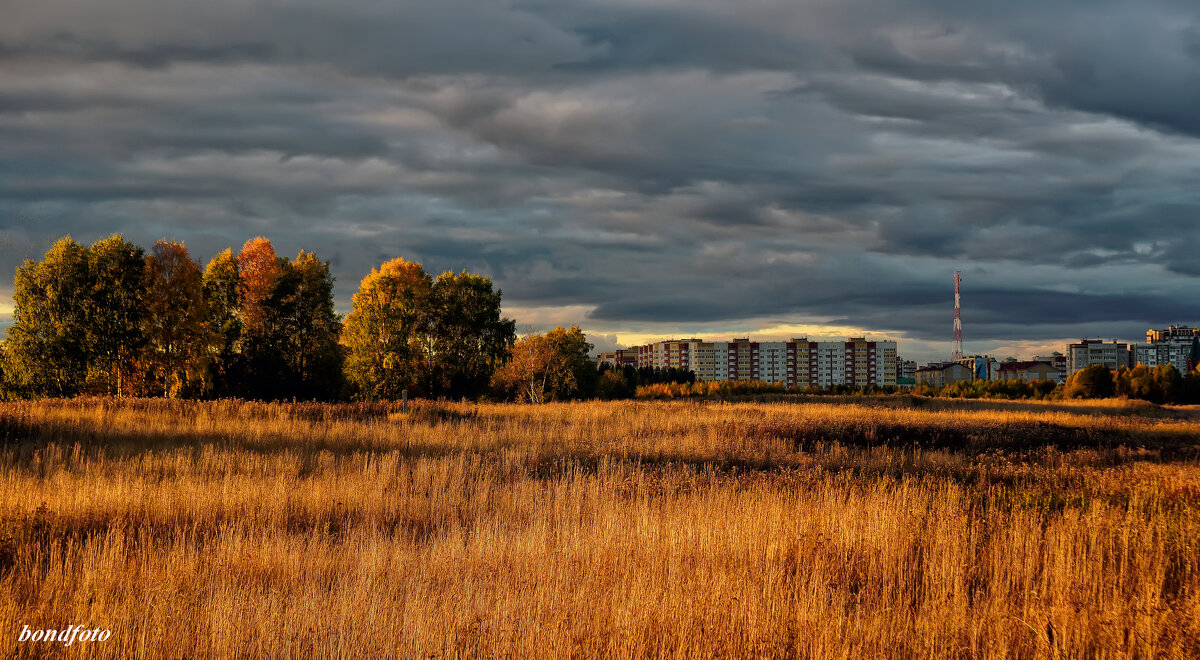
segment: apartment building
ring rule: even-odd
[[[637,347],[638,366],[661,368],[685,368],[695,373],[698,380],[752,380],[783,384],[789,387],[848,385],[855,387],[896,384],[897,372],[896,343],[892,341],[869,341],[864,337],[851,338],[843,342],[817,342],[804,338],[794,338],[785,342],[757,342],[745,337],[726,342],[708,342],[700,339],[668,340]]]
[[[1190,373],[1200,359],[1200,329],[1186,326],[1171,326],[1161,330],[1152,329],[1147,331],[1145,344],[1135,344],[1131,349],[1131,364],[1143,364],[1148,367],[1171,364],[1182,374]]]
[[[1108,343],[1098,339],[1085,339],[1080,342],[1071,344],[1067,348],[1067,370],[1071,374],[1090,366],[1097,365],[1104,365],[1115,371],[1121,367],[1130,365],[1130,350],[1128,344],[1114,340]]]
[[[700,343],[700,339],[675,339],[657,342],[637,347],[637,366],[664,369],[674,368],[691,369],[691,348],[693,344]]]
[[[637,348],[630,348],[626,349],[621,349],[611,352],[601,352],[596,359],[598,365],[606,363],[612,366],[620,368],[628,365],[636,367],[638,362],[638,353]]]

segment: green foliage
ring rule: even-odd
[[[327,399],[339,396],[343,388],[342,375],[343,356],[339,342],[341,319],[334,310],[333,281],[328,262],[322,262],[313,254],[302,250],[293,261],[282,260],[278,275],[267,304],[269,325],[275,335],[272,344],[282,357],[285,370],[276,388],[279,398]]]
[[[490,278],[466,272],[444,272],[434,281],[419,264],[395,258],[375,270],[362,281],[341,335],[346,352],[346,375],[357,397],[368,399],[398,399],[405,389],[412,396],[451,397],[476,397],[486,392],[496,369],[502,365],[515,339],[515,322],[501,316],[501,292],[494,290]]]
[[[1051,398],[1060,388],[1054,381],[1048,380],[1031,381],[1019,379],[1005,379],[1003,380],[981,380],[959,381],[940,387],[935,387],[926,383],[919,383],[909,390],[913,395],[955,398],[1007,399],[1042,399]]]
[[[150,390],[173,398],[205,395],[209,389],[209,364],[212,358],[211,348],[216,341],[211,322],[199,263],[191,259],[183,243],[159,240],[145,260],[145,334],[149,341],[144,354],[143,364],[151,379]]]
[[[494,290],[490,278],[463,271],[457,274],[449,271],[439,275],[432,285],[431,308],[428,318],[430,325],[426,332],[427,371],[424,389],[430,396],[473,397],[487,392],[494,369],[503,364],[515,340],[515,322],[501,316],[501,292]]]
[[[87,325],[92,289],[86,248],[67,237],[55,242],[39,263],[28,259],[17,269],[14,286],[14,323],[7,330],[5,375],[8,387],[16,394],[27,396],[70,396],[80,392],[86,381],[88,370],[89,331]]]
[[[328,264],[302,249],[294,260],[277,257],[269,241],[260,237],[247,242],[236,263],[236,283],[228,256],[220,255],[221,262],[210,264],[210,299],[216,301],[221,319],[221,345],[233,347],[226,378],[231,391],[246,398],[311,400],[339,398],[344,392],[343,351],[339,341],[342,329],[340,316],[334,311],[333,280]],[[231,316],[225,312],[231,300],[236,300],[236,314]]]
[[[237,357],[236,350],[241,334],[241,322],[237,313],[240,305],[239,288],[239,274],[237,261],[228,247],[212,258],[206,266],[202,281],[205,299],[209,314],[208,321],[213,343],[209,350],[212,357],[210,365],[213,393],[223,395],[233,391],[233,370]]]
[[[1150,368],[1140,364],[1132,369],[1122,367],[1114,376],[1114,389],[1116,395],[1128,398],[1148,400],[1157,403],[1169,403],[1185,398],[1185,384],[1184,379],[1173,365],[1160,365]]]
[[[94,242],[87,251],[87,277],[85,301],[85,352],[88,360],[87,389],[95,393],[122,395],[131,393],[137,360],[146,342],[144,297],[145,257],[143,249],[124,240],[119,234]]]
[[[599,379],[597,393],[598,398],[607,399],[633,398],[641,387],[659,384],[687,384],[695,382],[696,377],[693,371],[675,367],[664,369],[649,367],[637,368],[631,365],[625,365],[619,368],[607,363],[598,366]]]
[[[596,393],[597,398],[605,400],[630,399],[636,394],[636,389],[621,369],[607,369],[600,372]]]
[[[1063,394],[1064,398],[1109,398],[1115,394],[1115,385],[1112,371],[1104,365],[1093,365],[1082,369],[1069,376],[1064,386]]]
[[[338,342],[341,325],[332,303],[333,280],[328,265],[303,250],[293,263],[276,257],[269,241],[261,237],[248,242],[238,259],[227,249],[211,260],[203,274],[182,243],[159,241],[149,254],[115,235],[85,248],[67,237],[57,242],[40,261],[27,261],[16,272],[14,324],[9,328],[0,366],[7,396],[71,396],[85,392],[122,395],[144,393],[183,396],[238,394],[253,398],[332,398],[342,395],[342,349]]]

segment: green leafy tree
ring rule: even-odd
[[[1109,368],[1103,365],[1093,365],[1082,369],[1069,376],[1064,387],[1064,397],[1069,398],[1109,398],[1115,394],[1114,374]]]
[[[174,398],[186,395],[200,395],[207,392],[209,385],[209,364],[212,358],[210,350],[215,341],[203,285],[203,277],[199,263],[191,259],[183,243],[159,240],[145,260],[145,333],[149,340],[144,361],[158,392]]]
[[[486,391],[496,368],[502,364],[515,340],[515,322],[501,316],[501,292],[495,291],[489,278],[464,271],[457,274],[449,271],[439,275],[433,283],[429,319],[430,328],[423,334],[427,340],[428,372],[427,390],[430,395],[455,397],[476,396]]]
[[[1132,369],[1121,368],[1114,377],[1114,389],[1117,396],[1150,401],[1157,403],[1169,403],[1185,397],[1185,382],[1174,366],[1170,364],[1161,365],[1151,368],[1139,364]]]
[[[634,397],[636,389],[627,378],[624,370],[617,368],[605,368],[600,371],[596,391],[597,398],[607,400],[626,399]],[[610,365],[602,365],[607,367]]]
[[[17,269],[14,284],[14,321],[7,331],[5,376],[13,390],[23,395],[71,396],[79,392],[85,383],[88,369],[87,349],[88,345],[87,313],[91,291],[86,248],[67,237],[56,242],[39,262],[27,260]]]
[[[313,254],[302,250],[293,261],[282,261],[275,286],[267,303],[268,314],[271,318],[269,325],[277,335],[287,372],[282,380],[279,395],[304,399],[326,399],[338,396],[342,390],[342,353],[338,342],[341,329],[341,318],[335,313],[333,297],[333,281],[328,262],[322,262]]]
[[[85,302],[85,349],[88,364],[87,377],[88,389],[97,393],[124,396],[136,387],[135,370],[137,359],[146,342],[143,324],[145,311],[143,302],[145,265],[144,249],[124,240],[119,234],[94,242],[86,251],[87,271],[87,292]]]
[[[346,375],[357,396],[369,399],[399,399],[403,390],[408,389],[416,395],[421,373],[428,373],[423,348],[429,343],[426,333],[430,325],[433,283],[420,264],[397,258],[383,264],[365,277],[353,299],[353,308],[346,318],[341,337],[346,351]]]
[[[237,261],[228,247],[210,260],[205,269],[202,282],[206,302],[209,312],[208,318],[213,342],[209,348],[213,390],[218,395],[230,392],[237,354],[237,348],[241,333],[241,322],[238,315],[239,305],[239,275]]]

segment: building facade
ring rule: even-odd
[[[1045,362],[1054,366],[1057,372],[1055,378],[1058,383],[1064,383],[1068,374],[1068,370],[1067,357],[1062,353],[1056,351],[1047,356],[1034,356],[1033,361]]]
[[[847,341],[821,342],[811,341],[807,338],[794,338],[785,342],[755,342],[746,337],[726,342],[710,342],[699,339],[668,340],[637,347],[638,367],[683,368],[693,372],[700,381],[749,380],[782,384],[788,387],[828,387],[835,385],[859,387],[895,385],[897,378],[896,341],[870,341],[863,337],[851,337]]]
[[[939,387],[961,381],[971,381],[975,379],[975,374],[973,369],[967,365],[959,362],[929,364],[916,370],[916,380],[918,384],[924,383],[935,387]]]
[[[959,359],[957,362],[964,365],[972,371],[974,379],[979,380],[995,380],[1000,378],[998,370],[1000,363],[997,359],[987,355],[974,355]]]
[[[1006,380],[1019,380],[1028,382],[1041,381],[1051,381],[1058,382],[1058,369],[1051,363],[1038,360],[1032,361],[1022,361],[1004,362],[999,365],[999,379]]]
[[[597,358],[597,365],[606,363],[616,367],[623,367],[628,365],[638,367],[638,353],[637,348],[629,348],[627,349],[618,349],[617,351],[600,353]]]
[[[1114,340],[1108,344],[1098,339],[1085,339],[1078,343],[1070,344],[1067,348],[1067,370],[1071,374],[1090,366],[1097,365],[1103,365],[1115,371],[1121,367],[1130,365],[1130,352],[1128,344]]]
[[[1168,364],[1174,365],[1181,374],[1186,374],[1196,367],[1197,362],[1200,358],[1200,330],[1186,326],[1171,326],[1162,330],[1148,329],[1145,344],[1137,344],[1132,347],[1131,363],[1135,365],[1140,364],[1150,367]]]

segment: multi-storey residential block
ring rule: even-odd
[[[1200,336],[1200,329],[1188,326],[1176,326],[1172,325],[1165,329],[1149,329],[1146,334],[1146,343],[1153,343],[1183,340],[1190,342]]]
[[[1132,354],[1131,361],[1133,365],[1140,364],[1150,367],[1172,363],[1181,374],[1185,374],[1194,369],[1200,357],[1200,329],[1184,326],[1171,326],[1162,330],[1147,330],[1146,344],[1137,344],[1131,347]]]
[[[829,386],[839,384],[861,387],[873,385],[895,385],[897,376],[896,342],[892,341],[869,341],[861,337],[842,342],[814,342],[802,337],[785,342],[755,342],[745,337],[726,342],[708,342],[698,339],[660,341],[637,348],[639,367],[684,368],[694,372],[698,380],[751,380],[783,384],[788,387]]]
[[[680,340],[668,340],[637,347],[638,353],[638,367],[649,367],[661,369],[677,368],[686,369],[691,369],[690,351],[691,345],[701,340],[695,339],[684,339]]]
[[[1067,371],[1072,374],[1087,367],[1095,365],[1103,365],[1115,370],[1130,364],[1130,353],[1129,346],[1125,343],[1114,340],[1108,344],[1100,340],[1085,339],[1078,343],[1070,344],[1067,348]]]
[[[638,349],[636,348],[620,349],[613,352],[608,352],[600,353],[597,358],[597,365],[604,363],[617,367],[622,367],[629,365],[636,367],[638,363]]]

